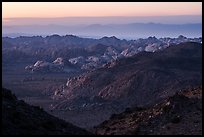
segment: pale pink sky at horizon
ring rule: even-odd
[[[202,15],[202,2],[2,2],[2,19],[9,18],[40,17],[40,18],[71,17],[77,17],[79,16],[83,17],[90,16],[160,16],[183,15]]]

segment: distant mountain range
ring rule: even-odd
[[[148,23],[130,23],[128,24],[109,24],[103,25],[99,24],[83,25],[58,25],[52,24],[54,25],[18,25],[8,26],[4,25],[2,28],[3,32],[3,36],[7,36],[14,37],[25,35],[24,36],[36,35],[40,35],[44,36],[54,34],[64,35],[68,34],[72,34],[84,37],[97,38],[105,36],[115,36],[122,39],[128,39],[145,38],[146,36],[167,37],[174,37],[178,36],[179,33],[188,37],[198,37],[202,36],[202,24],[200,23],[188,24],[170,24]]]
[[[3,63],[7,63],[20,60],[26,62],[26,60],[34,63],[27,66],[25,66],[26,70],[30,70],[33,72],[40,72],[38,71],[47,72],[54,72],[52,71],[63,72],[74,69],[77,70],[90,70],[102,67],[102,66],[115,60],[122,59],[120,58],[130,57],[143,51],[150,52],[155,52],[166,48],[173,45],[185,42],[195,42],[202,43],[202,38],[188,38],[181,35],[176,38],[168,38],[170,37],[163,38],[149,37],[145,39],[130,40],[120,39],[114,36],[110,37],[103,37],[99,39],[86,38],[82,38],[77,36],[71,35],[62,36],[56,35],[52,35],[46,37],[38,36],[34,36],[30,37],[26,36],[22,36],[15,38],[3,37],[2,39],[3,43],[2,47],[3,51]]]

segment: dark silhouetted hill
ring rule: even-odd
[[[36,106],[31,106],[27,104],[23,101],[22,100],[18,100],[15,95],[12,94],[11,91],[6,89],[2,88],[2,104],[3,102],[2,109],[2,131],[3,135],[89,135],[90,133],[69,123],[66,122],[55,117],[50,115],[40,108]]]

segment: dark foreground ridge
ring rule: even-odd
[[[90,135],[90,133],[69,123],[66,122],[55,117],[50,115],[40,108],[39,107],[31,106],[27,104],[23,101],[22,100],[18,100],[15,95],[12,94],[11,91],[6,89],[2,88],[2,97],[3,101],[2,110],[2,131],[3,135]]]
[[[202,87],[195,87],[197,88],[187,89],[179,92],[175,94],[175,95],[164,100],[160,103],[150,107],[145,108],[137,107],[129,109],[126,109],[126,111],[120,114],[114,114],[109,120],[104,122],[95,128],[96,134],[103,135],[120,135],[124,134],[133,135],[202,135]]]

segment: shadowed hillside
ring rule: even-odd
[[[172,96],[166,99],[161,102],[150,107],[144,108],[137,107],[129,109],[126,109],[126,111],[120,114],[116,114],[112,115],[110,119],[104,122],[95,128],[96,130],[96,134],[105,135],[119,135],[123,134],[134,135],[202,135],[202,87],[197,87],[195,88],[183,90]]]
[[[87,124],[90,126],[96,125],[109,118],[114,113],[118,113],[123,111],[128,107],[143,106],[155,104],[168,97],[173,95],[178,91],[185,88],[188,88],[200,85],[202,81],[202,46],[198,43],[188,42],[190,43],[184,43],[178,44],[157,52],[152,53],[146,52],[142,52],[132,57],[118,60],[112,62],[99,69],[82,74],[68,79],[66,84],[63,88],[56,91],[53,97],[59,101],[52,109],[56,111],[58,110],[66,112],[65,114],[70,112],[79,111],[80,115],[85,112],[88,111],[83,117],[77,117],[77,115],[72,116],[76,119],[70,119],[63,114],[64,119],[70,120],[78,125],[85,127]],[[90,116],[93,112],[97,112],[97,116]]]
[[[15,95],[12,94],[11,91],[6,89],[2,88],[3,105],[2,108],[2,129],[3,135],[86,135],[90,134],[90,133],[69,123],[66,123],[66,122],[55,117],[50,115],[40,108],[38,107],[31,106],[27,104],[23,101],[22,100],[18,100]]]

